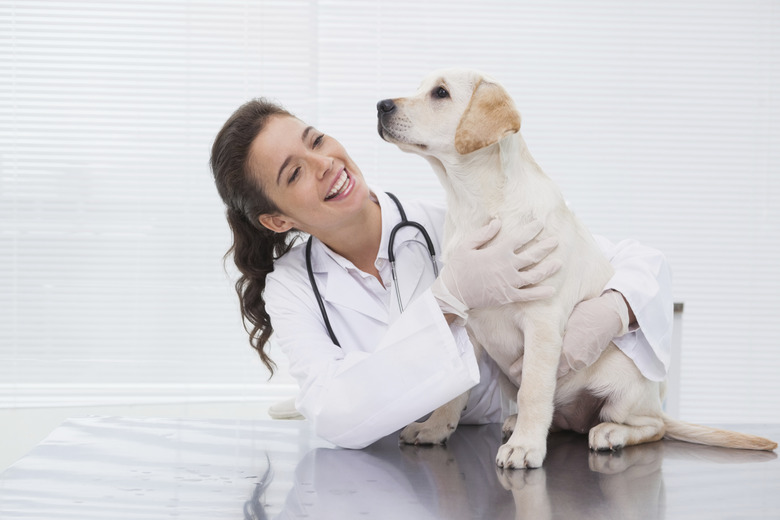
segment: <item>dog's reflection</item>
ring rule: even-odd
[[[662,478],[663,442],[658,442],[632,447],[612,453],[589,452],[586,436],[566,432],[550,435],[548,442],[548,458],[542,468],[535,470],[505,470],[497,468],[498,480],[504,488],[511,491],[514,500],[517,519],[532,518],[542,520],[556,518],[598,519],[627,519],[632,518],[663,519],[665,509],[664,487]]]
[[[673,441],[661,441],[628,447],[616,452],[589,452],[587,436],[561,431],[548,437],[548,458],[542,468],[535,470],[505,470],[497,468],[498,480],[504,488],[511,491],[515,505],[515,518],[544,520],[558,518],[597,519],[664,519],[666,514],[665,492],[662,471],[662,461],[671,459],[722,464],[739,464],[775,460],[776,453],[721,448]]]
[[[390,436],[363,450],[316,449],[308,453],[296,467],[294,484],[279,518],[361,518],[470,519],[474,518],[543,520],[557,518],[598,519],[665,518],[665,502],[662,465],[664,457],[710,460],[719,463],[756,462],[775,455],[662,441],[626,448],[616,453],[597,453],[589,451],[586,436],[568,432],[550,434],[548,442],[548,456],[542,468],[531,470],[504,470],[495,466],[495,452],[501,441],[500,424],[481,426],[462,426],[453,435],[446,446],[398,446],[397,436]]]

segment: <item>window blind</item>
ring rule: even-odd
[[[283,90],[290,101],[308,99],[314,88],[309,76],[313,65],[310,40],[300,38],[288,28],[310,17],[308,1],[257,5],[251,2],[154,2],[4,2],[0,10],[0,54],[2,111],[0,197],[0,279],[3,311],[0,320],[0,386],[3,402],[32,403],[169,398],[222,398],[256,392],[268,377],[248,343],[240,321],[236,298],[220,259],[230,244],[230,236],[208,167],[211,141],[229,113],[250,96],[282,87],[268,87],[271,77],[284,77]]]

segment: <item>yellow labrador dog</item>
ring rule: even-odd
[[[555,427],[582,421],[578,410],[585,402],[595,406],[596,421],[590,422],[589,443],[592,450],[610,450],[666,438],[737,448],[773,450],[777,443],[759,437],[678,422],[662,413],[663,384],[645,379],[628,357],[612,344],[592,366],[556,379],[565,325],[576,303],[599,295],[614,272],[587,229],[567,207],[558,188],[533,160],[519,131],[521,118],[506,90],[496,82],[474,71],[448,70],[431,74],[412,97],[382,100],[378,104],[378,129],[382,138],[405,151],[419,154],[429,161],[446,192],[448,207],[444,237],[444,261],[465,237],[497,216],[503,221],[499,234],[512,232],[536,218],[545,224],[537,240],[555,235],[560,245],[550,254],[564,266],[544,283],[554,286],[557,293],[548,299],[470,312],[468,330],[477,349],[483,349],[492,356],[516,389],[518,413],[505,424],[505,431],[513,433],[497,453],[497,465],[507,468],[532,468],[541,466],[546,454],[546,439],[556,413]],[[467,396],[461,396],[434,412],[426,422],[410,424],[401,434],[403,443],[445,443],[457,423]],[[522,374],[513,374],[510,368],[523,355]]]

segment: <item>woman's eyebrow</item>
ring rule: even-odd
[[[279,185],[281,178],[283,172],[290,162],[292,158],[291,156],[288,156],[282,164],[279,170],[277,177],[277,185]],[[304,129],[301,137],[301,141],[305,141],[307,136],[311,130],[315,129],[313,126],[309,126]]]

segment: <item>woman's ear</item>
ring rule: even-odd
[[[294,227],[292,222],[282,215],[274,214],[261,214],[258,218],[261,225],[274,232],[281,233],[288,231]]]

